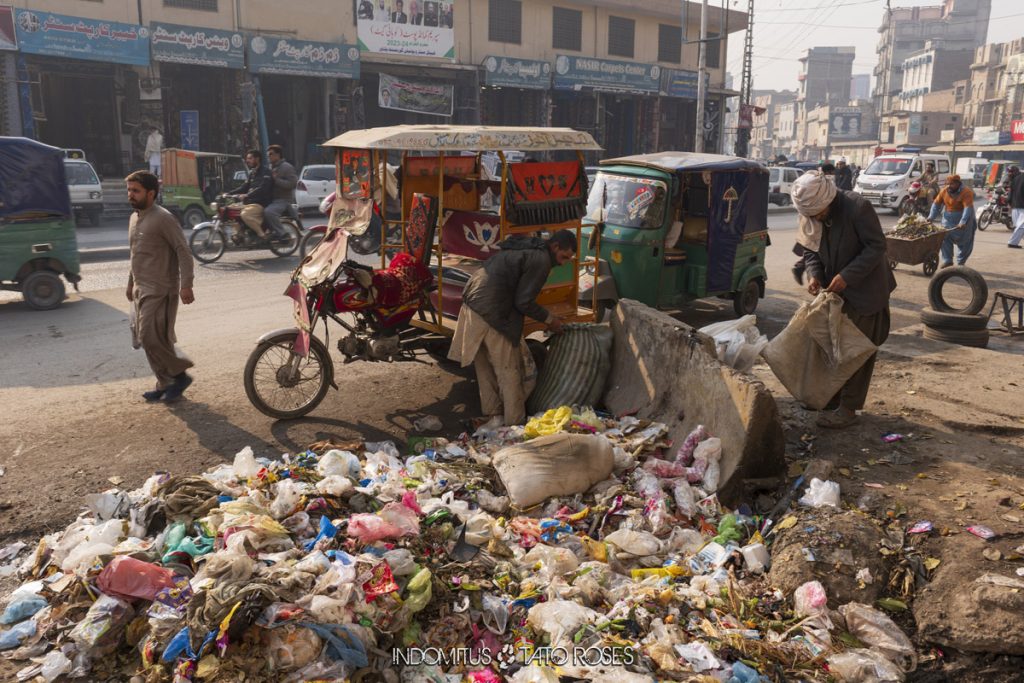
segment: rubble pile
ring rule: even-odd
[[[914,213],[914,214],[903,216],[891,230],[886,231],[886,236],[891,237],[910,240],[917,239],[939,232],[944,232],[944,230],[932,223],[926,218],[920,214]]]
[[[263,460],[246,447],[229,463],[193,477],[157,473],[134,492],[113,489],[87,498],[88,509],[68,528],[40,539],[35,552],[11,564],[24,583],[8,597],[3,612],[0,651],[23,664],[18,680],[161,681],[362,681],[513,682],[702,680],[738,683],[785,680],[899,681],[917,664],[914,649],[898,627],[877,609],[854,601],[830,611],[822,584],[806,581],[788,597],[767,582],[775,523],[745,507],[726,510],[717,499],[721,442],[700,426],[681,444],[668,444],[663,424],[563,407],[533,419],[524,427],[483,430],[454,439],[415,437],[404,455],[391,443],[313,444],[306,452]],[[556,457],[561,474],[531,472],[526,463]],[[835,496],[825,490],[804,502],[809,505],[833,504]],[[543,501],[523,510],[514,503],[539,495]]]

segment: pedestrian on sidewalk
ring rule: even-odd
[[[129,202],[134,210],[129,225],[130,271],[126,294],[135,311],[134,337],[145,353],[157,381],[154,390],[142,393],[147,402],[178,400],[193,380],[185,371],[193,366],[192,361],[177,354],[175,328],[178,300],[187,305],[193,303],[193,259],[178,221],[169,211],[155,203],[160,183],[155,175],[146,171],[136,171],[126,178]]]
[[[816,297],[823,289],[840,295],[844,300],[843,313],[878,347],[886,341],[890,327],[889,294],[896,288],[896,281],[886,261],[886,244],[878,216],[869,202],[856,193],[837,189],[831,179],[818,173],[807,173],[796,180],[792,194],[800,219],[799,239],[806,250],[805,257],[809,278],[808,291]],[[857,372],[847,381],[818,418],[818,425],[827,428],[843,428],[854,423],[866,400],[876,358],[874,353]]]
[[[1010,189],[1008,199],[1011,209],[1011,218],[1014,229],[1008,244],[1009,248],[1021,248],[1020,243],[1024,235],[1024,176],[1017,165],[1013,165],[1008,169]]]
[[[150,172],[158,177],[161,175],[161,153],[164,142],[162,134],[158,128],[154,128],[148,135],[145,146],[144,155],[149,165]]]
[[[947,177],[946,185],[935,198],[928,220],[933,221],[942,214],[942,227],[948,231],[941,247],[941,269],[953,265],[953,247],[957,247],[957,265],[961,266],[965,265],[973,250],[975,234],[977,226],[974,207],[975,199],[973,191],[962,183],[959,175],[953,173]]]

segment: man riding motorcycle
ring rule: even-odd
[[[919,179],[922,187],[925,191],[929,205],[934,201],[940,190],[939,186],[938,177],[934,163],[928,162],[923,173]]]
[[[283,158],[283,148],[279,145],[275,144],[268,147],[267,154],[273,179],[272,202],[264,209],[264,216],[269,227],[274,236],[283,236],[285,232],[280,219],[283,214],[287,213],[295,202],[295,191],[298,181],[298,176],[294,167]]]
[[[273,200],[274,180],[270,170],[262,162],[262,153],[254,148],[245,155],[245,162],[249,170],[247,180],[241,186],[230,191],[229,194],[240,198],[245,205],[241,212],[241,220],[262,239],[266,239],[267,236],[263,228],[264,210]],[[242,242],[243,237],[240,233],[231,237],[237,243]]]

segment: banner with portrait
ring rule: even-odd
[[[454,112],[454,86],[449,84],[405,80],[381,73],[379,79],[378,106],[382,108],[451,117]]]
[[[433,0],[357,0],[357,29],[359,49],[364,52],[422,57],[435,57],[455,60],[454,11],[454,2]]]

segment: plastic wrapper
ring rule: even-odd
[[[316,488],[319,493],[337,497],[341,497],[351,493],[355,487],[348,478],[340,475],[330,475],[316,483]]]
[[[699,443],[710,437],[704,425],[699,425],[690,432],[677,452],[675,461],[682,465],[687,466],[692,465],[694,451]]]
[[[816,508],[827,506],[837,508],[840,504],[840,486],[837,482],[829,481],[823,481],[817,478],[812,478],[808,487],[804,495],[798,501],[800,504]]]
[[[247,446],[235,455],[233,463],[233,468],[235,476],[241,481],[245,481],[256,476],[260,468],[255,459],[253,451],[251,447]]]
[[[386,562],[381,562],[373,567],[370,577],[362,586],[367,602],[373,602],[376,598],[389,593],[397,592],[399,588],[393,577],[390,568]]]
[[[263,650],[266,656],[268,667],[271,671],[286,672],[305,667],[318,658],[323,648],[323,640],[312,630],[299,625],[286,624],[265,632]]]
[[[358,480],[361,476],[361,463],[356,455],[348,451],[332,449],[322,455],[317,465],[317,472],[323,477],[338,476]]]
[[[276,484],[275,497],[270,509],[271,515],[276,519],[280,520],[290,516],[298,507],[300,503],[302,495],[300,487],[298,483],[291,479],[284,479]]]
[[[883,654],[871,649],[853,649],[838,653],[829,655],[827,661],[830,673],[843,683],[902,683],[905,679],[905,673]]]
[[[573,634],[584,624],[594,624],[603,616],[599,613],[575,602],[567,600],[555,600],[537,604],[530,608],[527,619],[528,625],[536,631],[541,631],[549,634],[552,646],[566,638],[571,641]]]
[[[811,581],[803,584],[796,589],[793,596],[795,612],[800,616],[811,616],[823,613],[826,609],[827,597],[824,586],[819,581]]]
[[[905,672],[912,672],[917,666],[917,656],[913,644],[903,632],[887,615],[868,605],[861,603],[852,602],[842,606],[838,610],[845,620],[848,632],[873,649],[887,657]]]
[[[124,630],[134,615],[134,611],[128,602],[119,598],[102,594],[92,605],[85,616],[75,627],[70,634],[72,639],[78,644],[79,649],[93,657],[103,656],[112,652],[117,648]]]

